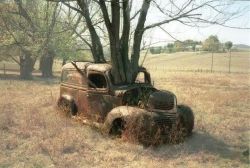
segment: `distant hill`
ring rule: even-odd
[[[234,48],[245,49],[250,49],[250,46],[245,44],[236,44],[232,46],[236,47]]]

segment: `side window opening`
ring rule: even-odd
[[[145,80],[145,74],[143,72],[139,72],[137,75],[135,82],[136,83],[146,83]]]
[[[83,85],[82,78],[80,74],[76,71],[68,70],[64,70],[62,73],[61,81],[65,83],[67,83],[77,85]]]
[[[69,71],[63,70],[61,78],[62,83],[63,82],[67,82],[68,80]]]
[[[93,74],[89,74],[88,77],[89,80],[98,88],[107,88],[107,82],[104,76],[105,75],[94,73]],[[89,84],[90,89],[91,88],[93,88],[95,87]]]
[[[150,75],[148,73],[144,72],[138,72],[137,76],[135,80],[135,83],[141,83],[150,84],[151,82]]]

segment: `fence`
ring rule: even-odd
[[[19,67],[19,66],[13,63],[12,65],[12,63],[0,62],[0,78],[6,79],[4,78],[6,78],[10,75],[19,75],[20,68]]]
[[[3,64],[3,70],[2,68],[3,72],[3,77],[6,78],[6,66],[7,65]]]

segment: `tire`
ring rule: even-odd
[[[120,118],[115,119],[112,123],[112,126],[109,133],[111,135],[121,137],[122,134],[124,130],[125,124],[125,122]]]
[[[190,136],[192,133],[192,131],[194,127],[194,114],[191,108],[185,105],[178,105],[177,107],[177,111],[178,115],[177,124],[178,128],[182,130],[185,137],[186,136]]]
[[[66,100],[67,99],[60,98],[58,102],[58,107],[68,115],[72,117],[72,116],[76,116],[77,114],[77,107],[74,102]]]

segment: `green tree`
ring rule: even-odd
[[[42,4],[40,3],[41,7],[43,4],[43,7],[44,13],[43,11],[39,11],[43,17],[45,18],[40,21],[38,28],[44,32],[40,35],[44,38],[43,43],[40,49],[41,53],[40,60],[40,69],[42,73],[42,77],[48,78],[53,76],[53,70],[52,72],[53,67],[54,59],[56,55],[56,52],[53,44],[52,43],[54,36],[54,31],[56,27],[58,27],[56,23],[57,20],[60,12],[60,10],[58,10],[58,3],[54,4],[52,4],[47,1],[45,2],[47,3]]]
[[[174,48],[174,44],[172,43],[168,43],[167,48],[168,48],[168,52],[171,53],[172,53]]]
[[[5,46],[11,46],[17,48],[19,51],[19,56],[8,55],[20,66],[20,75],[21,79],[31,79],[34,68],[35,63],[41,55],[54,55],[54,53],[50,46],[49,42],[52,36],[54,25],[55,27],[55,19],[51,19],[52,14],[53,12],[53,18],[57,13],[58,3],[49,4],[44,1],[40,0],[35,1],[29,0],[15,0],[12,2],[7,2],[4,4],[10,8],[3,13],[1,9],[1,21],[4,26],[4,30],[8,36],[9,40],[5,40],[4,43]],[[46,66],[48,67],[53,65],[53,57],[49,57],[50,62],[47,62]]]
[[[1,19],[3,24],[4,30],[8,36],[9,41],[8,39],[4,41],[4,45],[9,47],[16,48],[19,50],[19,57],[13,56],[14,55],[9,55],[15,62],[19,64],[20,68],[20,75],[21,79],[31,79],[32,77],[32,73],[35,62],[37,56],[35,52],[38,48],[37,44],[39,40],[38,40],[36,32],[36,28],[32,21],[31,22],[31,17],[30,15],[24,7],[27,3],[19,0],[15,0],[14,2],[5,3],[4,6],[8,7],[8,11],[7,9],[6,12],[1,12]]]
[[[220,44],[218,37],[216,35],[212,35],[210,36],[204,41],[203,45],[203,49],[206,51],[207,51],[211,52],[212,56],[211,57],[211,72],[213,71],[214,57],[214,52],[217,52],[219,50]]]
[[[228,51],[230,51],[233,45],[234,44],[230,41],[229,41],[225,43],[225,46]]]
[[[204,41],[203,46],[203,50],[212,52],[216,52],[219,51],[220,43],[220,42],[217,36],[216,35],[212,35],[210,36]]]
[[[160,54],[162,50],[161,46],[157,46],[159,47],[150,47],[150,53],[153,54]]]
[[[175,41],[174,44],[175,51],[179,52],[184,50],[184,43],[180,41]]]

